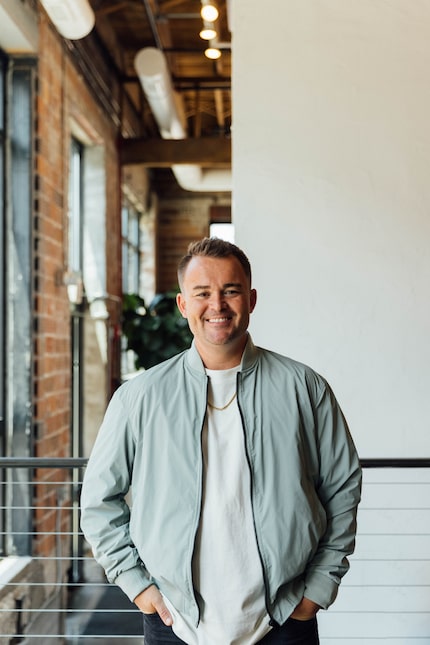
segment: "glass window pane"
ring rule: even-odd
[[[124,206],[122,209],[122,236],[127,238],[128,234],[128,209]]]
[[[129,241],[133,246],[138,247],[139,234],[138,217],[137,213],[133,210],[130,214],[129,225],[130,228],[129,233]]]
[[[122,210],[122,257],[123,277],[122,275],[123,291],[126,293],[139,293],[140,248],[140,238],[139,213],[129,204],[124,204]]]
[[[2,57],[0,57],[0,257],[4,259],[5,255],[4,236],[3,237],[4,228],[5,208],[4,199],[4,169],[5,165],[4,160],[4,143],[5,135],[4,128],[5,98],[4,90],[5,78],[5,63]],[[0,454],[4,454],[5,447],[4,442],[4,417],[5,413],[4,408],[5,395],[4,388],[5,360],[5,355],[4,320],[5,312],[4,308],[5,302],[4,286],[5,288],[4,261],[0,265]],[[0,491],[0,502],[2,493]]]
[[[233,223],[214,223],[210,225],[210,237],[216,237],[232,243],[234,243],[235,234],[234,227]]]
[[[82,270],[82,219],[81,215],[82,205],[82,147],[76,140],[72,140],[71,146],[69,184],[69,219],[68,244],[69,248],[68,263],[70,269],[78,272]]]

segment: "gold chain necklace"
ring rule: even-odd
[[[228,408],[232,403],[236,397],[237,392],[235,392],[230,400],[222,407],[218,407],[213,404],[208,400],[208,403],[209,407],[213,409],[218,411],[222,411]]]

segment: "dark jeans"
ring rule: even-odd
[[[308,621],[301,621],[290,619],[281,626],[275,626],[264,638],[259,641],[262,645],[319,645],[318,628],[316,619]],[[144,615],[143,614],[144,628],[144,641],[145,645],[159,645],[184,644],[184,642],[175,635],[171,627],[166,627],[157,614]]]

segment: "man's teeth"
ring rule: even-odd
[[[224,322],[228,320],[227,316],[222,318],[216,318],[208,319],[208,322],[213,323],[215,323]]]

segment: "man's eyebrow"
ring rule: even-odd
[[[233,287],[238,288],[243,288],[243,284],[239,282],[232,282],[230,283],[225,283],[222,288],[225,289]],[[210,285],[195,285],[192,290],[195,290],[210,289]]]

